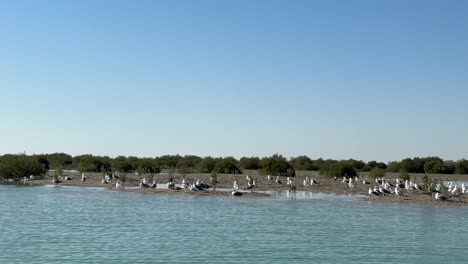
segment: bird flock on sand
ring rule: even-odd
[[[382,196],[406,196],[410,194],[423,193],[423,188],[422,184],[398,178],[394,180],[388,180],[383,177],[374,178],[374,186],[368,188],[367,194],[370,198]],[[435,200],[446,201],[458,197],[468,197],[468,188],[463,182],[460,186],[449,181],[446,185],[439,183],[434,183],[429,186],[431,192]],[[165,184],[167,189],[178,190],[202,191],[213,188],[198,178],[191,182],[184,178],[180,184],[175,184],[172,178]],[[234,196],[243,196],[247,190],[252,191],[258,187],[257,180],[247,174],[245,187],[241,189],[238,180],[233,181],[231,194]],[[287,187],[289,191],[296,192],[296,184],[292,177],[286,177],[284,183],[279,176],[275,176],[267,175],[266,180],[272,184],[283,185]],[[361,180],[359,176],[353,177],[343,177],[340,182],[351,190],[358,185],[371,185],[371,181],[367,180]],[[111,184],[115,181],[115,189],[123,189],[125,188],[117,175],[113,173],[112,175],[106,174],[101,181],[102,184]],[[158,185],[154,179],[151,183],[145,177],[138,182],[141,189],[156,189]],[[320,184],[316,179],[306,177],[302,181],[302,185],[306,190]],[[55,176],[51,179],[53,184],[58,184],[72,180],[72,176],[65,176],[61,177]],[[32,176],[23,178],[24,182],[36,180],[40,177]],[[19,181],[18,179],[4,179],[4,183],[13,183]],[[81,182],[84,182],[88,179],[84,172],[81,175]],[[338,181],[337,176],[333,180]]]

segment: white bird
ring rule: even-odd
[[[348,184],[349,188],[354,188],[354,185],[352,181],[351,182],[351,178]]]
[[[121,187],[121,186],[120,182],[116,182],[115,188],[118,189],[122,188]]]
[[[236,190],[234,190],[230,193],[234,196],[239,196],[243,195],[243,193]]]
[[[369,188],[368,193],[371,197],[371,195],[377,196],[380,196],[380,193],[376,192],[378,191],[373,190],[370,188]]]
[[[399,196],[400,195],[400,191],[398,187],[395,187],[394,191],[395,195]]]
[[[274,180],[273,179],[269,174],[267,177],[268,181]]]
[[[391,194],[391,192],[386,189],[382,187],[379,187],[379,192],[383,194]]]
[[[435,199],[438,200],[448,200],[449,198],[445,196],[442,196],[438,193],[435,194]]]
[[[279,176],[277,176],[276,179],[276,183],[281,184],[282,184],[282,183],[279,178]]]
[[[237,181],[234,181],[233,185],[233,189],[236,190],[240,189],[239,188],[238,183]]]
[[[468,188],[466,188],[464,183],[462,183],[462,194],[465,194],[467,189]]]

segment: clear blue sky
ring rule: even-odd
[[[436,155],[446,159],[468,158],[468,1],[387,0],[377,1],[252,1],[248,0],[204,1],[66,1],[32,1],[13,0],[0,2],[0,153],[39,153],[64,152],[72,154],[159,156],[165,154],[193,154],[203,156],[263,156],[280,153],[288,157],[306,154],[312,158],[358,159],[388,161],[407,157]]]

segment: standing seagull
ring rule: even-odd
[[[233,185],[233,189],[236,190],[240,189],[239,188],[238,183],[237,181],[234,181]]]
[[[282,183],[279,178],[279,176],[277,176],[276,181],[276,183],[281,184],[282,184]]]

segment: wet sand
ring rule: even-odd
[[[432,194],[422,191],[401,189],[402,195],[398,196],[394,195],[368,196],[368,189],[378,185],[365,173],[361,173],[360,181],[355,183],[355,188],[349,188],[347,183],[342,183],[340,178],[335,181],[333,178],[321,176],[316,172],[297,171],[297,177],[291,177],[298,191],[310,191],[318,193],[325,193],[359,195],[364,196],[362,199],[375,202],[406,203],[418,203],[439,205],[468,206],[468,197],[463,195],[456,197],[452,197],[446,201],[435,200]],[[140,189],[138,185],[141,179],[146,178],[149,183],[156,179],[157,185],[165,185],[169,180],[171,176],[176,184],[180,184],[183,178],[191,182],[199,179],[209,184],[211,175],[198,173],[190,174],[173,174],[162,172],[163,173],[151,175],[149,174],[142,175],[130,174],[126,174],[125,190],[121,191],[160,194],[199,195],[200,196],[210,195],[219,196],[229,196],[232,194],[227,191],[213,191],[212,189],[204,191],[199,191],[160,189]],[[217,188],[228,189],[232,189],[234,180],[238,180],[240,191],[244,192],[243,197],[261,197],[269,195],[258,191],[279,190],[287,190],[290,188],[286,184],[286,177],[279,177],[283,184],[278,184],[275,182],[276,176],[274,176],[272,181],[267,180],[267,176],[259,175],[257,171],[245,171],[244,174],[233,175],[231,174],[218,174],[217,182],[218,180]],[[63,176],[69,176],[73,179],[69,181],[64,181],[59,185],[69,186],[113,188],[119,179],[114,179],[112,183],[106,184],[102,184],[103,175],[99,173],[85,173],[88,179],[84,182],[81,182],[81,174],[77,173],[68,173]],[[468,182],[468,175],[452,175],[434,174],[428,176],[439,181],[455,181]],[[256,181],[257,187],[253,192],[245,189],[247,185],[246,175],[250,175]],[[52,184],[52,177],[46,176],[44,179],[28,181],[28,183],[37,185]],[[303,180],[307,177],[315,180],[319,183],[308,187],[303,187]],[[394,183],[399,174],[395,173],[388,173],[385,177],[389,183]],[[423,174],[411,174],[411,181],[421,184]],[[362,184],[363,179],[371,184]],[[446,192],[442,192],[443,195],[449,195]]]

